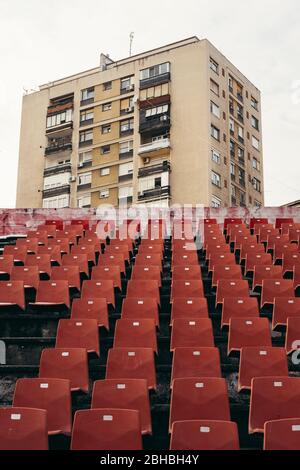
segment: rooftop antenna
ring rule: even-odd
[[[131,57],[132,55],[132,45],[134,37],[134,32],[131,32],[129,36],[130,40],[129,56]]]

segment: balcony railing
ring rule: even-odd
[[[140,145],[138,152],[140,154],[151,152],[153,152],[157,150],[168,148],[170,147],[170,140],[169,138],[165,138],[163,139],[157,140],[144,144]]]
[[[139,130],[140,133],[144,132],[148,132],[154,130],[169,129],[170,127],[170,116],[167,114],[162,114],[159,116],[154,116],[150,118],[146,118],[145,120],[140,121],[140,125]]]
[[[45,155],[49,155],[55,153],[64,151],[68,150],[72,150],[72,142],[70,141],[66,141],[62,140],[55,143],[53,143],[49,145],[45,149]]]
[[[71,172],[71,163],[66,163],[58,165],[57,165],[47,168],[44,169],[44,177],[50,176],[55,174],[67,172]]]
[[[142,89],[146,88],[170,81],[170,72],[169,72],[141,80],[140,81],[140,89]]]
[[[154,188],[139,192],[138,196],[138,200],[152,199],[156,198],[169,197],[170,195],[170,186],[162,186],[164,187],[160,187]]]
[[[154,165],[146,166],[139,169],[138,176],[140,178],[149,176],[155,174],[166,172],[170,172],[171,170],[171,166],[169,161],[165,159],[162,163]]]
[[[119,174],[118,181],[121,182],[128,181],[133,179],[133,173],[126,173],[128,174],[120,175]]]
[[[131,86],[125,87],[120,89],[120,94],[124,94],[134,91],[134,84],[129,85]]]
[[[47,198],[57,196],[64,194],[69,194],[70,192],[70,186],[69,184],[66,184],[52,188],[44,189],[42,193],[43,194],[43,198]]]
[[[50,127],[46,128],[46,135],[51,134],[62,131],[68,129],[73,129],[73,121],[67,121],[69,122],[62,123],[55,126]]]
[[[119,159],[127,159],[133,156],[133,149],[131,149],[125,152],[120,152],[119,155]]]

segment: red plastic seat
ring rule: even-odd
[[[77,243],[77,237],[75,233],[68,230],[64,230],[60,231],[57,231],[56,236],[56,244],[59,240],[63,239],[64,240],[68,239],[69,248],[70,248],[70,245],[76,245]],[[69,253],[70,249],[69,249],[68,253]]]
[[[173,423],[171,431],[171,437],[170,450],[201,450],[205,451],[210,450],[239,450],[239,440],[237,424],[229,421],[199,420],[193,420],[189,421],[177,421]]]
[[[229,322],[228,347],[228,355],[234,351],[240,351],[242,348],[247,346],[252,347],[258,346],[263,347],[272,346],[270,330],[269,326],[269,322],[267,318],[260,318],[250,317],[249,319],[241,318],[231,318]]]
[[[270,264],[272,265],[258,265],[254,267],[253,284],[253,289],[257,288],[258,287],[262,287],[263,281],[263,280],[270,279],[283,279],[283,277],[282,266],[274,265]]]
[[[241,349],[238,381],[238,390],[251,388],[251,382],[254,377],[265,377],[277,375],[280,376],[288,376],[288,364],[285,349],[277,347],[244,347]]]
[[[143,379],[125,379],[121,380],[117,379],[108,379],[104,380],[98,380],[94,382],[91,408],[118,408],[116,409],[138,410],[140,414],[141,430],[143,434],[151,434],[152,430],[150,404],[147,380]]]
[[[255,227],[255,225],[268,224],[268,219],[266,218],[251,218],[250,221],[250,226],[249,224],[250,229],[254,229]]]
[[[274,262],[278,261],[282,261],[285,254],[288,253],[293,253],[297,254],[298,250],[298,246],[296,244],[288,243],[282,242],[284,243],[275,243],[274,250]]]
[[[276,245],[279,244],[279,245],[285,243],[285,244],[289,244],[289,239],[288,235],[272,234],[270,234],[267,238],[267,242],[266,251],[270,251],[270,250],[274,251]]]
[[[79,267],[77,266],[56,266],[52,267],[50,279],[54,281],[59,280],[63,280],[68,281],[68,284],[69,288],[75,288],[79,290],[79,292],[81,287],[80,276]]]
[[[94,280],[111,280],[113,281],[113,285],[121,290],[122,288],[120,267],[118,266],[109,265],[105,266],[101,265],[97,265],[92,268],[92,274],[91,279]]]
[[[49,247],[57,246],[57,244],[60,248],[60,253],[63,254],[69,254],[70,252],[70,242],[69,238],[56,238],[54,239],[49,239],[47,245]]]
[[[59,434],[70,434],[72,421],[71,410],[71,393],[69,380],[53,378],[24,378],[17,380],[13,400],[13,407],[39,408],[47,411],[47,424],[48,434],[52,435]]]
[[[220,356],[218,348],[210,347],[193,348],[191,347],[180,347],[174,349],[172,368],[171,385],[173,380],[178,378],[195,377],[221,377],[221,373]]]
[[[286,326],[288,317],[300,317],[300,298],[292,297],[275,297],[274,302],[273,314],[272,319],[272,329],[274,329],[278,326]]]
[[[287,327],[285,339],[285,347],[287,354],[289,354],[294,351],[300,349],[300,316],[291,316],[293,317],[288,317],[287,322]],[[297,358],[298,360],[298,355]]]
[[[51,256],[48,254],[38,254],[36,255],[30,254],[26,256],[25,262],[25,266],[37,266],[39,271],[39,273],[46,273],[49,277],[51,274]]]
[[[88,237],[87,232],[85,232],[85,236],[80,238],[78,242],[78,246],[91,246],[93,249],[95,253],[99,253],[101,249],[101,245],[105,245],[105,240],[100,240],[97,236],[96,234],[90,235]]]
[[[295,224],[293,225],[297,225],[298,228],[296,228],[290,229],[288,234],[289,236],[289,241],[292,242],[296,242],[299,246],[300,230],[300,224]]]
[[[180,280],[200,280],[201,278],[201,273],[200,266],[198,265],[193,265],[191,266],[187,265],[183,265],[179,266],[173,266],[172,271],[172,279],[173,281]]]
[[[261,243],[255,243],[257,244],[251,243],[244,243],[241,248],[240,253],[240,262],[246,260],[247,256],[253,254],[261,254],[261,255],[265,254],[265,248],[263,244]],[[272,264],[272,260],[271,258],[271,262]]]
[[[197,254],[195,251],[184,251],[180,253],[174,253],[172,256],[172,266],[180,266],[185,265],[183,266],[194,265],[199,265],[199,262]]]
[[[145,297],[141,296],[140,298],[136,297],[137,298],[124,298],[122,306],[122,319],[145,319],[149,318],[155,321],[156,326],[159,326],[159,319],[158,306],[156,298],[152,297]]]
[[[224,221],[224,228],[225,232],[226,230],[230,224],[233,225],[244,225],[244,223],[243,219],[239,218],[225,218]]]
[[[204,291],[203,286],[202,279],[197,280],[172,280],[171,287],[171,295],[170,300],[172,304],[174,299],[179,297],[188,299],[189,298],[204,297]]]
[[[297,289],[300,285],[300,262],[299,264],[294,266],[293,272],[294,288],[295,289]]]
[[[45,221],[45,225],[53,225],[55,226],[57,230],[63,230],[63,222],[64,224],[63,220],[52,219],[48,219],[46,220]]]
[[[68,281],[60,280],[54,281],[50,281],[40,281],[37,291],[35,303],[31,304],[34,306],[65,306],[70,309],[70,298]]]
[[[39,377],[42,378],[58,378],[70,380],[70,385],[71,391],[81,390],[88,393],[89,389],[89,378],[87,353],[86,349],[80,348],[67,348],[63,349],[55,348],[50,349],[43,349],[40,360]]]
[[[42,225],[38,225],[37,230],[40,231],[45,231],[47,233],[47,237],[51,237],[55,238],[57,233],[57,230],[55,225],[50,225],[40,224]]]
[[[174,379],[171,397],[169,431],[171,433],[172,425],[176,421],[199,420],[215,420],[230,421],[230,417],[229,404],[226,380],[222,378],[212,378],[208,377],[204,378],[192,378]]]
[[[56,348],[82,348],[86,349],[88,353],[95,352],[99,357],[100,353],[100,346],[98,324],[97,320],[91,319],[73,320],[75,319],[61,319],[58,324],[56,340]]]
[[[246,318],[259,317],[259,308],[257,299],[253,297],[227,297],[227,295],[224,299],[222,309],[221,327],[229,324],[231,318]]]
[[[247,236],[251,237],[250,231],[245,224],[228,224],[226,233],[226,237],[229,243],[234,243],[236,236]]]
[[[216,294],[216,305],[222,304],[225,297],[230,297],[234,296],[239,297],[249,297],[249,286],[247,280],[230,280],[224,279],[218,281],[217,285]]]
[[[135,410],[114,409],[101,409],[81,410],[76,412],[75,414],[71,445],[71,450],[142,450],[142,438],[139,412]]]
[[[71,318],[74,320],[86,319],[90,319],[97,320],[98,326],[102,326],[109,330],[108,308],[106,298],[87,298],[81,299],[75,298],[72,303]]]
[[[27,238],[37,238],[38,240],[38,244],[48,244],[48,235],[46,230],[40,229],[42,230],[28,230],[27,233]]]
[[[0,307],[17,306],[21,309],[25,310],[24,281],[0,281]]]
[[[283,269],[283,275],[284,275],[288,272],[293,272],[294,268],[294,266],[300,265],[300,253],[289,252],[285,252],[283,255],[283,261],[282,265]]]
[[[115,266],[119,266],[121,273],[126,273],[126,268],[124,256],[123,254],[114,254],[110,253],[112,254],[102,254],[99,256],[98,265],[103,266],[108,266],[112,265]]]
[[[122,254],[124,258],[125,261],[129,262],[130,260],[130,248],[127,244],[117,243],[119,244],[114,244],[106,246],[105,250],[105,254],[107,255],[111,255]]]
[[[201,347],[214,347],[214,341],[211,321],[209,318],[191,319],[178,318],[173,320],[172,330],[171,335],[171,344],[170,348],[172,352],[175,348],[188,347],[198,348]]]
[[[236,265],[236,261],[234,253],[228,252],[224,252],[226,253],[221,253],[211,254],[209,259],[208,260],[208,271],[212,271],[215,265],[219,265],[223,264],[230,265]]]
[[[11,274],[12,269],[14,265],[13,255],[6,255],[4,256],[0,256],[0,275],[5,274],[10,276]]]
[[[138,378],[146,379],[148,384],[148,389],[156,389],[156,378],[153,349],[149,348],[113,348],[109,350],[106,369],[106,379],[115,379]]]
[[[75,220],[71,220],[71,225],[77,225],[82,226],[84,230],[88,230],[89,228],[89,220],[85,219],[75,219],[77,220],[73,219]]]
[[[289,234],[291,230],[296,230],[300,229],[300,223],[283,223],[281,226],[281,232],[284,236],[284,234]]]
[[[72,224],[70,225],[66,225],[65,227],[65,231],[67,231],[72,234],[76,236],[76,238],[79,237],[83,237],[84,233],[84,228],[82,224]]]
[[[175,297],[171,305],[171,326],[174,320],[179,318],[186,319],[191,319],[208,318],[208,309],[207,302],[206,298],[202,297],[190,298],[185,298]]]
[[[37,450],[48,450],[47,418],[47,414],[46,410],[33,408],[13,407],[8,408],[0,408],[0,450],[4,451]]]
[[[81,296],[84,300],[84,298],[105,298],[108,304],[115,306],[115,299],[114,284],[113,280],[84,280],[82,286],[82,291]]]
[[[158,266],[150,266],[144,265],[146,266],[134,266],[132,272],[131,279],[132,281],[141,280],[151,280],[149,281],[156,280],[160,288],[161,284],[161,268]]]
[[[267,253],[261,253],[249,252],[246,254],[245,261],[245,275],[246,275],[251,272],[252,274],[254,271],[254,267],[257,266],[261,266],[272,265],[272,259],[271,254]]]
[[[141,293],[146,297],[154,297],[157,299],[157,303],[160,304],[160,297],[159,284],[157,280],[130,280],[127,285],[127,298],[131,297],[136,298],[137,293]]]
[[[57,244],[58,245],[49,245],[49,244],[46,246],[39,246],[37,251],[37,255],[50,255],[50,259],[51,263],[54,262],[58,264],[61,264],[61,246]]]
[[[275,227],[275,228],[280,229],[281,229],[282,225],[285,224],[292,224],[294,223],[294,219],[292,218],[276,218]]]
[[[74,255],[76,254],[66,254],[62,256],[62,266],[78,266],[80,271],[80,273],[84,273],[88,276],[89,275],[88,258],[86,254],[80,254]]]
[[[264,450],[270,451],[273,450],[299,450],[300,446],[300,418],[289,418],[287,419],[277,419],[273,421],[267,421],[264,425]]]
[[[280,236],[280,234],[279,229],[277,229],[273,227],[265,227],[261,226],[258,235],[258,239],[259,243],[267,243],[268,241],[268,237],[273,236]]]
[[[5,245],[3,250],[3,254],[6,258],[6,255],[12,255],[13,257],[14,262],[22,262],[24,265],[27,254],[27,250],[25,246],[17,247],[19,246],[11,245]]]
[[[209,260],[211,256],[219,253],[222,254],[226,253],[230,253],[230,246],[224,242],[225,243],[211,244],[206,244],[205,242],[204,246],[206,259],[207,262]]]
[[[300,392],[300,379],[293,377],[282,377],[277,375],[272,377],[259,377],[252,379],[251,390],[249,418],[249,433],[264,433],[264,424],[269,421],[281,419],[292,418],[296,416],[300,416],[300,402],[299,398]]]
[[[39,271],[37,266],[14,266],[12,269],[10,277],[11,281],[23,281],[24,283],[24,288],[32,288],[37,289],[39,284]]]
[[[285,279],[264,279],[262,284],[261,305],[262,308],[266,304],[270,304],[274,305],[274,301],[275,297],[294,297],[294,292],[293,281]]]
[[[216,287],[219,280],[225,279],[234,280],[242,280],[242,274],[240,265],[233,265],[219,264],[221,265],[216,265],[213,267],[212,280],[212,287]]]
[[[83,254],[87,256],[88,262],[96,263],[96,255],[95,248],[93,245],[89,244],[81,244],[77,245],[73,245],[71,249],[71,254],[74,255],[81,255]]]
[[[132,347],[133,348],[141,347],[142,348],[151,348],[157,353],[156,327],[154,319],[124,319],[117,320],[115,329],[114,342],[114,347],[121,348],[123,347],[128,348]]]
[[[234,245],[234,252],[241,251],[242,249],[245,245],[247,246],[253,244],[257,244],[257,240],[256,235],[249,235],[251,234],[244,232],[246,231],[242,231],[242,233],[236,232],[238,233],[235,233],[233,241]]]
[[[145,241],[144,243],[140,245],[138,253],[139,255],[142,254],[158,254],[162,256],[163,255],[164,247],[163,245],[159,244],[153,244],[150,242],[146,244]]]
[[[158,254],[144,254],[138,253],[135,259],[135,267],[142,266],[158,266],[161,270],[162,264],[162,255]]]
[[[274,229],[274,225],[270,223],[258,223],[254,224],[254,234],[258,236],[258,240],[259,239],[259,235],[262,230],[265,229]]]
[[[31,238],[20,238],[16,240],[16,246],[19,247],[26,247],[27,253],[37,253],[38,249],[38,243],[39,239],[35,237],[33,238],[29,237]]]

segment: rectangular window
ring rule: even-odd
[[[167,95],[170,93],[169,88],[169,83],[165,83],[150,87],[140,90],[140,99],[141,101]]]
[[[220,107],[217,105],[212,101],[211,102],[211,113],[218,118],[220,118]]]
[[[251,117],[251,123],[252,127],[256,129],[257,130],[259,130],[259,121],[256,117],[252,116]]]
[[[217,173],[213,171],[211,173],[211,178],[212,184],[214,184],[216,186],[221,187],[221,176]]]
[[[102,155],[109,154],[111,149],[111,146],[109,145],[105,145],[101,147],[101,153]]]
[[[119,165],[119,176],[123,176],[128,175],[133,173],[133,162],[129,162],[131,163],[127,163]]]
[[[79,139],[80,143],[92,142],[93,140],[93,129],[91,129],[84,131],[80,132],[80,136]]]
[[[78,176],[78,185],[82,185],[89,184],[91,183],[91,179],[92,177],[91,172],[87,173],[83,173]]]
[[[170,72],[170,64],[171,63],[167,62],[165,63],[164,63],[147,68],[140,71],[140,80],[143,80],[156,77]]]
[[[85,164],[83,163],[91,162],[92,160],[92,152],[84,152],[79,154],[79,164]]]
[[[252,165],[254,169],[257,169],[255,170],[260,171],[260,164],[259,160],[258,160],[254,157],[252,161],[253,165]]]
[[[81,91],[81,101],[92,100],[94,100],[94,87],[90,87],[90,88],[85,89]]]
[[[217,197],[213,195],[212,194],[211,206],[214,208],[220,208],[221,206],[221,200]]]
[[[69,195],[64,195],[62,196],[44,199],[43,202],[43,208],[51,209],[52,208],[65,208],[69,207]]]
[[[233,176],[235,176],[235,164],[231,162],[230,165],[230,174]]]
[[[214,59],[210,57],[210,69],[214,71],[217,74],[219,74],[219,66],[218,64]]]
[[[119,190],[119,199],[130,197],[134,196],[133,195],[133,187],[120,187]]]
[[[120,154],[130,152],[132,149],[133,151],[133,141],[127,141],[125,142],[120,142],[119,147],[119,152]]]
[[[260,144],[259,140],[254,136],[252,136],[252,146],[257,150],[259,150]]]
[[[134,124],[134,122],[133,117],[132,119],[128,119],[120,122],[120,132],[122,133],[127,132],[133,130]]]
[[[147,118],[158,115],[164,114],[168,112],[169,106],[168,104],[164,105],[163,105],[147,109],[146,110],[145,117]]]
[[[103,125],[101,128],[102,135],[103,134],[107,134],[111,132],[111,124],[107,124],[109,125]]]
[[[111,168],[108,167],[100,169],[100,176],[106,176],[110,174],[110,169]]]
[[[212,161],[213,161],[218,164],[220,164],[221,160],[220,155],[220,153],[213,149],[212,151],[211,149],[211,157]]]
[[[87,206],[90,206],[91,202],[91,196],[89,195],[85,195],[87,196],[83,196],[77,199],[77,205],[79,208],[83,208]]]
[[[235,133],[234,132],[234,120],[230,118],[229,121],[229,129],[231,134]]]
[[[210,82],[210,87],[211,91],[217,95],[218,97],[219,95],[219,86],[215,81],[211,79]]]
[[[230,75],[228,81],[228,83],[229,90],[232,94],[233,90],[233,79]]]
[[[220,141],[220,130],[214,126],[212,124],[211,126],[211,136],[215,139],[219,141]]]
[[[259,192],[261,192],[261,184],[260,180],[256,179],[258,178],[253,177],[252,179],[252,183],[255,190]]]
[[[102,110],[103,112],[108,111],[112,109],[112,104],[113,103],[109,102],[102,105]]]
[[[262,205],[259,201],[255,200],[254,201],[254,207],[259,208],[261,208]]]
[[[68,110],[56,114],[52,114],[52,115],[47,117],[47,128],[49,128],[60,125],[68,123],[72,121],[72,115],[73,111],[72,109],[68,109]]]
[[[236,187],[233,185],[231,185],[231,195],[232,197],[236,197]]]
[[[120,90],[121,88],[121,93],[124,93],[128,91],[128,92],[133,89],[132,82],[132,77],[128,77],[121,79],[121,83]]]
[[[80,124],[84,124],[85,121],[87,121],[91,122],[93,120],[94,116],[94,111],[93,109],[89,109],[80,112]]]
[[[258,110],[258,101],[253,97],[251,97],[251,106],[256,110]]]
[[[242,139],[244,139],[244,129],[240,126],[238,126],[238,136]]]
[[[111,90],[112,88],[112,81],[108,81],[108,82],[103,83],[103,89],[104,91]]]
[[[109,196],[109,189],[104,189],[106,190],[101,190],[99,194],[100,199],[108,198]]]

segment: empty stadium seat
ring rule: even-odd
[[[255,243],[257,244],[251,243],[244,243],[241,248],[239,258],[240,262],[242,262],[246,259],[247,255],[252,254],[265,254],[265,248],[263,244],[261,243]],[[271,264],[272,262],[272,257],[271,259]]]
[[[275,243],[274,248],[274,262],[282,261],[285,254],[288,253],[297,253],[298,251],[298,246],[295,244],[290,243],[286,243],[282,242],[284,243]]]
[[[236,261],[234,253],[228,252],[226,253],[221,253],[211,254],[208,260],[208,271],[212,271],[215,265],[219,265],[223,264],[230,265],[235,265]]]
[[[268,237],[273,236],[279,236],[280,234],[279,229],[275,229],[274,227],[269,227],[267,226],[265,227],[262,225],[259,230],[258,237],[259,244],[260,243],[265,243],[265,245],[268,241]]]
[[[105,254],[110,255],[118,254],[122,254],[124,258],[125,261],[129,262],[130,260],[130,247],[126,244],[118,243],[120,244],[114,244],[106,246],[105,250]]]
[[[69,254],[70,252],[70,242],[69,238],[56,238],[54,239],[49,239],[47,245],[49,247],[56,246],[58,245],[60,249],[60,253],[63,254]]]
[[[45,225],[53,225],[55,226],[57,230],[63,230],[63,222],[64,224],[63,220],[52,219],[48,219],[46,220],[45,221]]]
[[[37,228],[38,231],[45,231],[47,233],[47,237],[51,237],[55,238],[57,233],[57,231],[56,226],[51,224],[51,225],[40,224]]]
[[[81,298],[105,298],[108,304],[115,306],[115,299],[114,284],[113,280],[85,280],[82,285],[82,289]]]
[[[183,251],[185,252],[178,253],[174,253],[172,257],[172,264],[173,266],[177,266],[184,265],[184,266],[189,265],[198,265],[199,263],[198,257],[196,252],[192,251],[191,252],[187,251]]]
[[[189,298],[204,297],[204,291],[203,286],[202,279],[197,280],[172,280],[171,287],[171,296],[170,298],[171,304],[175,298]]]
[[[294,243],[298,243],[299,246],[300,230],[300,224],[295,224],[293,225],[297,225],[298,228],[294,228],[290,229],[288,233],[289,237],[289,241]]]
[[[254,267],[257,266],[263,266],[272,265],[272,259],[271,254],[267,253],[266,253],[247,252],[245,256],[245,275],[246,275],[251,272],[252,274],[254,271]]]
[[[238,382],[238,390],[251,388],[251,380],[255,377],[265,377],[277,375],[280,376],[288,376],[288,366],[286,354],[284,348],[274,347],[255,347],[242,347],[240,355],[240,360]]]
[[[56,244],[57,245],[49,245],[49,244],[46,246],[39,246],[37,251],[37,255],[50,255],[50,262],[53,263],[61,264],[61,249],[60,245]]]
[[[138,253],[135,259],[135,267],[142,266],[159,266],[161,270],[162,260],[162,255],[160,254],[144,254]]]
[[[197,318],[197,319],[202,318],[208,318],[208,312],[207,299],[203,297],[187,298],[175,297],[172,302],[171,307],[171,326],[174,320],[180,318],[185,319],[189,319],[191,320]]]
[[[231,318],[246,318],[259,317],[259,308],[257,299],[253,297],[228,297],[226,296],[223,301],[222,310],[221,327],[229,324]]]
[[[160,244],[153,244],[150,242],[146,244],[145,242],[140,245],[138,253],[141,254],[158,254],[162,255],[164,250],[164,246]]]
[[[249,286],[247,280],[230,280],[225,279],[217,281],[216,298],[216,305],[222,304],[225,297],[231,297],[235,296],[240,298],[249,296]]]
[[[120,268],[121,273],[125,273],[126,272],[126,268],[125,261],[123,254],[115,254],[109,253],[111,254],[101,254],[99,257],[98,261],[98,265],[103,266],[107,266],[111,265],[115,266],[119,266]]]
[[[111,280],[113,281],[113,285],[121,290],[122,289],[121,276],[121,271],[119,266],[109,265],[106,266],[102,265],[97,265],[92,268],[92,274],[91,279],[94,280]]]
[[[114,347],[119,348],[125,347],[126,348],[139,348],[137,347],[146,348],[151,348],[157,353],[156,327],[154,319],[124,319],[117,320],[115,328],[114,343]]]
[[[171,385],[173,380],[178,378],[193,377],[221,377],[220,354],[218,348],[210,347],[195,348],[187,347],[180,347],[174,349],[172,368]]]
[[[137,293],[143,293],[143,296],[148,297],[153,297],[157,299],[157,303],[160,304],[160,297],[159,284],[157,280],[130,280],[127,285],[127,298],[131,297],[136,298]]]
[[[149,394],[148,389],[147,380],[143,379],[107,379],[105,380],[98,380],[94,382],[92,398],[91,408],[106,408],[129,409],[138,410],[140,414],[141,429],[143,434],[152,434],[152,429]]]
[[[293,281],[285,279],[264,279],[262,282],[261,306],[262,308],[266,304],[274,304],[275,297],[294,297],[294,292]]]
[[[50,279],[54,281],[61,280],[66,280],[68,283],[69,288],[75,288],[80,291],[81,285],[80,278],[80,274],[79,267],[77,266],[54,266],[51,270],[51,274]]]
[[[90,262],[94,264],[96,263],[96,251],[94,245],[88,244],[81,244],[79,245],[73,245],[71,249],[71,254],[74,255],[80,255],[85,254],[87,257],[88,262]]]
[[[10,277],[11,281],[23,281],[24,285],[24,288],[32,288],[37,289],[39,284],[39,271],[37,266],[14,266],[12,269]]]
[[[84,273],[88,276],[89,275],[88,258],[86,254],[66,254],[62,256],[62,266],[74,266],[74,265],[79,267],[80,273]]]
[[[12,255],[6,255],[4,256],[0,256],[0,275],[6,275],[10,276],[11,274],[12,269],[14,265],[14,260]]]
[[[300,298],[292,297],[275,297],[274,301],[274,305],[272,319],[272,330],[279,326],[286,326],[288,317],[300,317]]]
[[[171,433],[172,425],[175,421],[197,420],[215,420],[230,421],[230,414],[226,380],[222,378],[197,378],[182,378],[174,380],[172,389],[170,410],[169,431]]]
[[[142,439],[139,412],[135,410],[112,409],[102,409],[80,410],[75,413],[71,444],[71,450],[142,450]]]
[[[298,288],[300,285],[300,264],[296,265],[295,264],[293,271],[294,289],[298,289]]]
[[[150,389],[156,389],[156,377],[154,361],[154,353],[152,348],[113,348],[109,350],[106,369],[106,379],[142,378],[147,380],[149,390]]]
[[[249,227],[250,229],[254,229],[255,225],[268,224],[268,219],[266,218],[251,218],[250,221]]]
[[[234,225],[240,225],[244,223],[242,219],[243,218],[224,218],[224,231],[226,231],[228,227],[229,224]]]
[[[4,451],[37,450],[48,450],[47,416],[47,411],[43,409],[17,407],[9,408],[0,408],[0,450]]]
[[[269,421],[281,419],[292,418],[300,416],[300,378],[296,377],[282,377],[277,375],[272,377],[257,377],[252,379],[251,390],[249,418],[249,433],[264,433],[264,424]]]
[[[17,380],[13,400],[13,407],[37,408],[47,410],[47,424],[48,434],[52,435],[57,434],[70,434],[71,430],[71,393],[69,380],[53,378],[25,378]]]
[[[33,255],[35,254],[30,254],[26,256],[25,261],[25,266],[38,266],[39,273],[44,274],[44,273],[48,275],[50,278],[51,272],[51,256],[48,254],[41,254]]]
[[[218,265],[214,265],[212,275],[212,287],[216,287],[219,280],[223,279],[238,280],[242,280],[242,274],[240,265],[231,265],[222,264]]]
[[[289,418],[287,419],[277,419],[273,421],[267,421],[264,425],[264,450],[268,451],[275,450],[299,450],[300,446],[300,418]]]
[[[85,348],[88,353],[93,352],[99,356],[100,354],[99,333],[97,320],[91,319],[73,320],[75,319],[61,319],[58,324],[56,340],[56,348]]]
[[[159,319],[158,306],[156,298],[147,297],[135,298],[124,298],[122,305],[122,310],[121,314],[122,318],[126,319],[140,319],[149,318],[155,321],[156,326],[159,326]]]
[[[24,264],[27,254],[27,250],[25,246],[17,247],[19,246],[11,245],[5,245],[3,249],[3,254],[6,258],[6,255],[12,255],[13,257],[14,262],[20,262]]]
[[[221,451],[228,450],[239,450],[239,440],[237,424],[229,421],[198,420],[184,421],[177,421],[172,424],[171,435],[170,450],[182,451],[185,450],[204,450],[202,451],[215,450]]]
[[[250,317],[249,319],[241,318],[231,318],[229,322],[228,347],[228,355],[234,351],[240,351],[242,347],[250,346],[262,346],[260,347],[272,346],[271,339],[270,331],[269,322],[267,318],[260,318]]]
[[[292,352],[300,349],[300,316],[293,316],[287,318],[287,326],[285,340],[285,348],[288,355]],[[298,354],[296,359],[299,359]]]
[[[254,271],[252,288],[254,289],[258,287],[262,287],[263,281],[263,280],[270,279],[282,279],[283,277],[282,266],[277,266],[270,264],[272,265],[258,265],[254,266]]]
[[[300,265],[300,253],[289,252],[285,252],[283,255],[283,260],[282,264],[283,270],[283,275],[284,275],[289,272],[293,272],[294,268],[294,266]]]
[[[71,226],[77,225],[82,226],[84,230],[88,230],[89,228],[89,220],[85,219],[73,219],[75,220],[71,220]]]
[[[57,231],[55,240],[55,244],[61,239],[66,240],[66,239],[68,240],[69,248],[68,252],[69,254],[71,244],[72,245],[76,245],[77,243],[77,237],[75,233],[67,230],[63,230],[61,231]]]
[[[39,239],[35,237],[33,238],[18,238],[16,241],[16,246],[19,247],[26,247],[27,253],[37,253],[39,244],[38,243]]]
[[[89,392],[89,378],[87,352],[86,349],[80,348],[68,348],[64,349],[56,348],[50,349],[43,349],[40,360],[39,377],[42,378],[58,378],[70,380],[70,385],[71,391],[81,390],[85,392]]]
[[[192,319],[178,318],[173,320],[171,336],[171,345],[170,347],[172,352],[175,348],[188,347],[198,348],[201,347],[214,347],[214,341],[211,320],[208,318]]]
[[[146,266],[134,266],[132,272],[131,279],[132,281],[139,280],[145,280],[143,281],[152,280],[156,280],[160,288],[161,284],[161,268],[158,266],[148,266],[144,265]]]
[[[69,288],[68,281],[63,280],[59,280],[55,281],[52,280],[48,281],[40,281],[37,291],[35,303],[31,303],[32,306],[36,307],[55,306],[59,307],[61,306],[65,307],[70,308],[70,301]]]
[[[97,320],[98,326],[103,326],[107,329],[109,329],[108,309],[107,302],[105,298],[75,298],[72,303],[71,316],[72,320],[83,319],[92,319]]]
[[[276,218],[275,227],[275,228],[280,229],[281,229],[282,225],[285,224],[292,224],[294,223],[294,219],[292,218]]]
[[[14,307],[16,306],[23,310],[25,310],[24,281],[0,281],[0,307]]]

